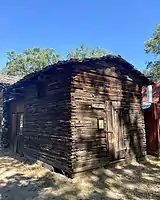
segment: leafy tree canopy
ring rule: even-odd
[[[83,44],[81,45],[79,46],[81,47],[76,47],[78,48],[72,50],[72,51],[68,53],[67,58],[70,59],[81,59],[94,57],[95,58],[101,57],[106,55],[109,53],[106,50],[98,47],[90,49],[86,46]]]
[[[60,55],[55,52],[54,49],[50,48],[40,49],[42,48],[33,47],[35,48],[29,48],[23,51],[25,52],[21,53],[17,53],[14,51],[7,52],[7,59],[8,61],[6,65],[2,70],[2,73],[8,75],[17,76],[22,77],[32,72],[37,71],[42,69],[48,65],[55,63],[60,59]]]
[[[154,55],[155,56],[155,60],[147,63],[147,66],[145,70],[144,69],[144,74],[151,77],[152,80],[156,82],[159,81],[160,81],[160,24],[158,24],[155,31],[154,31],[153,35],[149,40],[145,42],[145,51],[146,53],[150,53]]]
[[[54,49],[50,48],[43,49],[33,47],[35,48],[31,48],[25,49],[22,53],[18,53],[14,51],[7,52],[7,59],[8,61],[6,65],[2,70],[1,73],[8,75],[17,76],[21,78],[30,73],[41,70],[42,69],[48,65],[53,64],[60,60],[61,56],[54,51]],[[67,58],[69,59],[73,58],[75,59],[79,59],[95,57],[99,57],[104,56],[108,54],[106,50],[101,48],[94,48],[90,49],[86,46],[85,45],[81,45],[81,46],[72,51],[68,53]]]

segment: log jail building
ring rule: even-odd
[[[141,107],[142,101],[141,91],[142,87],[150,84],[150,81],[140,72],[120,56],[109,55],[99,58],[92,58],[81,60],[76,60],[62,61],[47,67],[40,71],[28,75],[8,88],[9,97],[7,102],[9,109],[8,119],[10,123],[8,136],[10,145],[14,151],[21,153],[26,156],[39,160],[56,169],[60,170],[71,177],[76,173],[92,169],[106,165],[108,163],[122,159],[137,158],[145,155],[146,151],[146,144],[144,122],[143,112]]]

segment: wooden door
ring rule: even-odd
[[[22,135],[23,131],[22,133],[23,129],[23,113],[17,113],[17,127],[16,136],[17,140],[16,147],[16,152],[21,153],[23,150],[23,133]]]
[[[11,142],[13,150],[15,153],[16,141],[16,135],[17,129],[16,131],[17,125],[17,118],[15,113],[12,113],[11,118],[11,141],[13,142]]]
[[[14,113],[13,115],[12,113],[12,118],[11,133],[11,139],[13,142],[13,151],[16,152],[20,152],[20,150],[22,146],[22,136],[23,120],[23,113]]]
[[[107,136],[106,134],[108,145],[108,153],[111,160],[116,160],[124,157],[124,128],[123,117],[123,113],[121,109],[120,108],[120,103],[118,102],[106,102],[106,111],[107,109],[106,116],[106,122],[107,126],[106,129]]]

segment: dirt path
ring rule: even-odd
[[[78,176],[72,180],[68,179],[62,175],[52,173],[36,164],[27,164],[24,159],[21,158],[8,152],[6,153],[0,153],[0,199],[7,200],[28,200],[32,199],[37,200],[48,200],[52,199],[77,200],[83,199],[94,200],[102,200],[106,199],[113,200],[117,199],[126,200],[132,199],[133,200],[144,200],[148,199],[153,200],[160,200],[160,162],[154,158],[147,159],[144,164],[140,164],[135,162],[129,165],[118,166],[106,169],[101,169],[93,171],[89,175],[82,174],[84,175]]]

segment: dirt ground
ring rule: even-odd
[[[160,200],[160,161],[153,157],[148,157],[146,161],[140,163],[134,162],[130,164],[126,164],[104,168],[90,172],[90,174],[83,174],[79,175],[72,180],[67,178],[62,175],[51,172],[41,167],[38,163],[30,164],[23,158],[22,158],[9,152],[1,152],[0,157],[0,199],[7,200],[49,200],[53,199],[60,200],[60,199],[67,200],[83,200],[81,199],[90,200],[101,200],[117,200],[115,199],[124,200]]]

